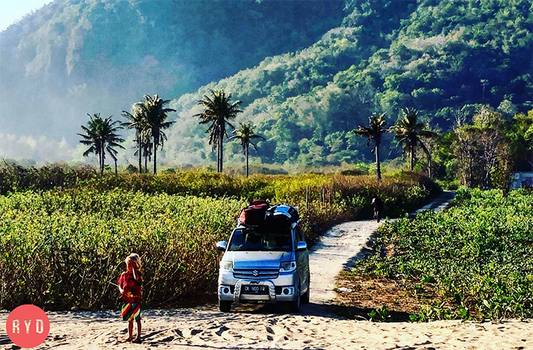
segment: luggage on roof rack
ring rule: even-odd
[[[266,213],[265,218],[267,219],[276,217],[280,216],[285,217],[287,221],[291,224],[295,223],[299,221],[299,215],[296,207],[291,206],[287,205],[276,205],[269,208]]]
[[[266,200],[252,200],[249,205],[241,210],[238,220],[238,225],[241,225],[253,227],[258,227],[263,225],[280,227],[295,225],[299,220],[299,216],[297,208],[289,205],[277,205],[271,206]]]
[[[249,226],[258,226],[264,223],[267,210],[270,208],[270,204],[264,200],[253,200],[248,207],[242,209],[238,219],[238,224]]]

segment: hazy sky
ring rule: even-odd
[[[44,5],[53,1],[51,0],[0,0],[0,32],[6,29],[8,26],[21,19],[27,14],[31,12],[32,10],[36,10],[40,8]]]

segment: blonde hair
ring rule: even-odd
[[[133,264],[136,269],[140,270],[141,268],[141,260],[138,254],[134,253],[131,253],[125,260],[127,269],[130,264]]]

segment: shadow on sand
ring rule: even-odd
[[[301,306],[300,312],[295,314],[305,316],[315,316],[336,319],[350,319],[364,321],[370,321],[370,315],[373,309],[342,305],[330,304],[322,304],[310,303]],[[241,314],[248,313],[252,314],[277,315],[292,315],[287,306],[282,304],[241,304],[232,308],[232,313]],[[410,313],[393,311],[388,311],[388,322],[409,322]]]

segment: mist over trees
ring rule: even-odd
[[[73,146],[78,142],[75,135],[87,112],[114,116],[148,93],[177,98],[184,93],[193,92],[203,85],[232,75],[245,68],[253,67],[266,57],[304,48],[312,44],[327,31],[341,23],[345,14],[343,0],[311,1],[305,0],[277,1],[235,0],[226,1],[202,0],[56,0],[0,33],[0,122],[3,133],[22,135],[42,135],[60,140],[64,137]]]

